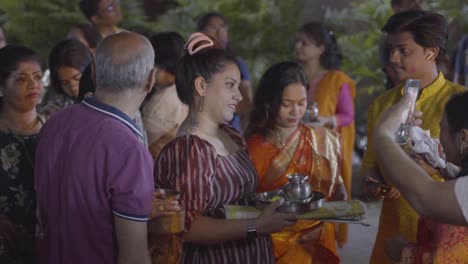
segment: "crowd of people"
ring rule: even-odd
[[[184,232],[180,235],[181,252],[168,250],[163,253],[175,256],[176,263],[341,263],[336,247],[344,247],[348,239],[346,225],[317,220],[299,220],[297,214],[277,211],[285,199],[272,202],[254,219],[227,219],[224,205],[256,206],[255,194],[277,190],[288,182],[288,174],[305,174],[314,191],[323,193],[325,201],[345,201],[351,199],[356,85],[352,78],[340,69],[342,58],[334,32],[323,23],[307,22],[295,34],[294,60],[279,62],[267,68],[254,92],[246,62],[234,53],[229,42],[227,19],[220,13],[210,12],[200,16],[196,31],[185,40],[178,32],[160,32],[148,37],[118,27],[122,14],[118,0],[80,0],[80,7],[89,24],[76,24],[51,51],[48,59],[49,85],[45,85],[39,56],[30,47],[6,44],[4,34],[0,29],[0,263],[157,263],[151,252],[162,240],[152,241],[148,223],[183,210]],[[422,10],[422,1],[391,1],[395,12],[382,29],[381,53],[383,68],[392,86],[369,106],[367,131],[369,139],[361,170],[366,196],[383,197],[379,228],[370,263],[465,263],[468,259],[468,121],[467,115],[468,95],[464,87],[449,81],[441,70],[448,42],[446,18],[436,13]],[[416,78],[421,84],[411,125],[420,127],[440,142],[438,153],[451,170],[434,167],[425,155],[412,153],[410,142],[403,147],[395,142],[395,134],[408,111],[410,99],[405,93],[404,82]],[[177,201],[158,198],[154,188],[177,191],[179,195]]]

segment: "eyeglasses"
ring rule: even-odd
[[[114,0],[113,2],[108,5],[107,6],[103,11],[108,12],[106,13],[110,13],[114,12],[118,5],[120,5],[120,0]]]

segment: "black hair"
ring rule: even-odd
[[[174,75],[176,74],[176,67],[179,60],[184,54],[184,46],[185,40],[179,33],[175,32],[161,32],[154,35],[149,39],[155,51],[155,65],[164,70]]]
[[[85,98],[86,94],[90,92],[94,94],[96,89],[95,82],[93,75],[93,71],[92,66],[93,68],[93,62],[90,62],[87,66],[82,73],[82,76],[79,83],[79,90],[78,94],[77,101],[80,102]]]
[[[246,136],[251,135],[256,133],[265,134],[275,126],[277,117],[279,113],[281,103],[284,89],[289,85],[295,83],[301,83],[308,91],[309,87],[309,83],[306,74],[301,66],[297,63],[288,61],[276,64],[272,66],[263,74],[254,97],[254,111],[251,113],[249,126],[246,132]]]
[[[411,2],[412,2],[412,5],[408,7],[413,10],[420,9],[422,4],[423,0],[391,0],[391,6],[393,7],[400,6],[406,3]]]
[[[218,17],[224,21],[225,23],[226,21],[226,20],[224,16],[220,13],[216,12],[210,12],[203,14],[199,19],[197,23],[197,30],[200,31],[204,31],[210,22],[212,18],[217,17]]]
[[[20,63],[25,62],[31,62],[29,61],[35,62],[41,65],[40,59],[37,53],[31,49],[23,46],[15,45],[7,45],[0,49],[0,86],[3,86],[10,75],[13,72],[17,69]]]
[[[60,81],[58,76],[58,72],[59,68],[65,66],[74,68],[82,73],[85,68],[92,60],[92,56],[88,48],[82,43],[76,39],[72,38],[63,40],[56,45],[52,50],[49,56],[49,64],[51,84],[52,88],[58,93],[62,94],[64,93],[63,88]]]
[[[76,24],[73,28],[75,28],[81,31],[84,37],[88,44],[89,48],[91,48],[96,49],[98,45],[102,40],[102,36],[98,30],[92,25],[87,23],[78,23],[80,24]]]
[[[190,105],[194,104],[195,92],[194,82],[197,77],[203,77],[207,82],[217,73],[223,70],[225,66],[231,63],[237,65],[237,62],[235,58],[223,49],[214,46],[212,47],[206,48],[191,55],[187,52],[177,64],[176,77],[175,81],[177,93],[179,98],[184,104]]]
[[[300,32],[305,34],[308,38],[314,41],[317,46],[323,45],[325,48],[324,52],[320,55],[320,64],[323,68],[328,69],[339,69],[342,64],[342,56],[340,52],[334,32],[328,28],[323,24],[319,22],[310,22],[305,24],[300,28]]]
[[[447,30],[447,24],[446,19],[442,15],[427,11],[417,10],[411,10],[392,15],[382,29],[382,31],[389,34],[393,34],[405,32],[409,32],[413,37],[415,42],[419,45],[425,48],[439,48],[439,53],[436,59],[437,64],[443,60],[447,45],[447,39],[448,35]]]
[[[80,0],[79,5],[80,9],[85,16],[89,19],[94,15],[97,15],[98,13],[100,0]]]
[[[468,129],[468,115],[466,114],[467,110],[468,100],[468,92],[464,92],[452,96],[446,104],[445,109],[445,116],[447,120],[449,130],[454,139],[455,135],[463,129]],[[461,170],[457,176],[464,176],[468,175],[468,153],[465,153],[465,155],[462,159]]]

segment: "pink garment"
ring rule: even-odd
[[[337,122],[336,127],[344,127],[350,125],[354,120],[354,107],[353,98],[351,94],[349,83],[345,83],[340,87],[340,91],[338,97],[335,115]],[[319,83],[328,72],[324,72],[324,73],[314,80],[310,81],[308,94],[308,98],[315,100],[315,94]]]
[[[341,86],[336,109],[335,115],[337,118],[337,126],[340,127],[348,126],[349,125],[353,122],[355,113],[354,114],[353,99],[350,90],[349,84],[347,83],[346,83]]]

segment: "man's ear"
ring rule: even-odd
[[[460,134],[460,144],[462,149],[468,148],[468,129],[461,129]]]
[[[155,66],[150,72],[149,76],[144,88],[147,93],[150,93],[155,85],[156,81],[156,74],[158,70],[157,66],[156,68]]]
[[[436,60],[436,59],[438,56],[439,52],[439,48],[438,47],[435,47],[431,48],[427,48],[426,54],[427,52],[426,59],[427,60]]]
[[[196,95],[201,96],[205,96],[206,92],[206,81],[204,77],[200,76],[199,76],[194,80],[194,84]]]

